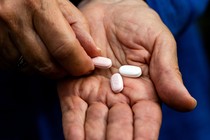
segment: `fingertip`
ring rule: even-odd
[[[187,112],[191,111],[197,106],[197,102],[190,94],[184,85],[184,84],[180,83],[182,82],[176,84],[178,85],[173,87],[169,85],[168,84],[169,88],[167,90],[163,91],[162,90],[162,94],[160,94],[160,97],[166,105],[175,110],[179,112]],[[169,84],[173,84],[175,83],[171,83]],[[166,92],[167,91],[169,92]]]
[[[193,105],[194,104],[193,108],[194,110],[197,106],[197,100],[193,98],[193,103],[194,101]]]
[[[188,112],[192,111],[196,108],[197,104],[197,101],[192,97],[188,98],[190,99],[185,99],[185,101],[180,101],[178,104],[178,102],[174,104],[167,104],[168,106],[175,110],[179,112]]]
[[[180,112],[189,112],[193,110],[194,110],[197,105],[197,103],[196,99],[192,97],[184,85],[185,84],[182,84],[180,89],[184,89],[185,90],[180,90],[179,93],[176,93],[178,94],[173,97],[175,97],[175,99],[177,95],[177,99],[178,102],[174,102],[177,104],[173,106],[175,106],[178,107],[174,109]]]
[[[197,105],[197,101],[192,97],[187,89],[183,83],[180,79],[176,74],[169,73],[165,73],[159,76],[160,78],[156,84],[155,84],[158,94],[160,98],[166,105],[175,110],[181,112],[188,112],[193,110]]]
[[[196,108],[197,104],[197,100],[192,97],[189,99],[189,103],[188,108],[187,107],[185,111],[184,109],[184,112],[188,112],[194,110]]]

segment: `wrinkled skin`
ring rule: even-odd
[[[24,72],[30,72],[31,71],[40,73],[51,78],[58,78],[67,75],[79,76],[88,73],[94,69],[94,66],[90,58],[92,57],[100,55],[100,50],[98,50],[92,38],[89,33],[89,29],[85,18],[77,8],[67,0],[1,0],[0,5],[0,68],[3,69],[15,68],[19,57],[22,55],[28,64],[28,66],[21,70]]]
[[[90,140],[101,140],[105,139],[114,140],[151,139],[153,140],[158,138],[162,118],[161,107],[161,102],[165,103],[169,106],[179,111],[191,111],[196,105],[195,99],[191,97],[184,85],[183,85],[177,62],[176,45],[174,38],[155,12],[148,7],[143,1],[135,0],[124,0],[108,1],[92,0],[81,3],[79,8],[86,17],[90,26],[90,32],[97,45],[102,51],[102,55],[111,59],[114,65],[108,70],[96,69],[91,75],[84,77],[72,79],[66,79],[59,82],[58,89],[62,109],[64,133],[66,140],[81,140],[85,139]],[[110,79],[111,75],[117,72],[119,67],[125,64],[130,64],[142,67],[143,75],[138,78],[133,78],[123,77],[124,85],[124,90],[120,93],[113,93],[110,87]]]

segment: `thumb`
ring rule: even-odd
[[[157,38],[151,60],[150,67],[151,77],[154,83],[159,96],[162,101],[170,107],[178,111],[188,111],[192,110],[196,107],[197,103],[196,101],[190,94],[184,85],[182,81],[182,79],[181,74],[179,70],[177,58],[176,43],[173,37],[170,32],[166,31],[157,37]]]

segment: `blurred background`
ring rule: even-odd
[[[198,104],[194,111],[183,113],[177,112],[171,109],[164,105],[163,106],[163,122],[162,127],[160,132],[160,136],[159,140],[210,140],[210,73],[209,75],[210,69],[210,9],[210,2],[205,11],[202,15],[198,17],[197,22],[198,28],[196,28],[194,23],[186,26],[187,29],[183,31],[181,37],[179,35],[176,39],[177,43],[179,64],[181,72],[183,77],[184,83],[191,94],[197,101]],[[193,5],[198,8],[202,4],[201,0],[200,3]],[[195,13],[192,12],[188,17]],[[185,8],[183,11],[187,11]],[[180,17],[183,15],[179,15]]]
[[[210,62],[210,4],[208,4],[208,6],[205,12],[198,20],[199,25],[202,35],[204,41],[205,49],[207,53],[209,64]]]

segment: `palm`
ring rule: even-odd
[[[108,70],[104,70],[96,69],[92,75],[75,79],[71,79],[61,82],[59,88],[59,92],[63,114],[63,118],[64,134],[67,139],[119,139],[123,140],[136,139],[158,139],[158,135],[161,123],[161,112],[159,100],[156,91],[165,102],[170,104],[174,107],[180,108],[184,110],[191,108],[193,104],[191,98],[180,81],[179,82],[177,77],[176,48],[173,38],[170,33],[161,21],[157,15],[142,2],[125,0],[111,4],[108,2],[94,2],[81,5],[80,9],[87,18],[89,22],[91,34],[96,43],[96,45],[102,49],[102,55],[111,59],[114,65]],[[130,64],[142,67],[143,75],[139,78],[133,78],[123,77],[124,84],[124,88],[122,92],[117,94],[113,93],[110,87],[110,79],[111,75],[117,72],[119,67],[125,64]],[[189,105],[185,104],[179,104],[188,101]],[[171,98],[173,97],[179,97],[172,101]],[[173,47],[163,48],[165,46],[171,46]],[[169,82],[166,76],[171,78]],[[171,93],[175,93],[170,98]]]
[[[149,63],[151,55],[148,48],[143,47],[146,46],[150,46],[152,42],[146,43],[147,41],[135,40],[141,33],[145,39],[145,33],[140,32],[132,27],[137,27],[137,18],[133,19],[132,22],[122,22],[125,24],[118,25],[118,21],[112,22],[107,18],[111,15],[106,15],[108,16],[103,18],[99,17],[93,17],[89,19],[90,25],[91,33],[97,44],[102,50],[102,55],[110,58],[114,65],[108,70],[103,70],[97,69],[89,76],[77,79],[73,79],[60,83],[59,89],[64,120],[63,123],[66,138],[73,138],[78,139],[78,137],[82,139],[85,137],[91,139],[95,138],[102,139],[102,138],[113,139],[118,138],[127,140],[140,137],[147,138],[151,137],[157,139],[161,121],[161,113],[159,101],[149,75]],[[123,77],[124,84],[124,88],[122,92],[117,94],[113,93],[110,87],[110,76],[118,71],[119,66],[129,64],[139,66],[142,68],[143,74],[140,78],[131,78]],[[96,10],[85,12],[85,8],[83,11],[87,18],[91,16],[87,14],[94,15],[94,12],[99,12]],[[77,119],[75,117],[81,118],[81,115],[84,120],[78,124],[73,125]],[[73,127],[78,127],[77,125],[85,128],[78,129],[79,132],[72,131]],[[83,111],[77,114],[75,110],[82,107]],[[90,22],[98,21],[96,25]],[[151,37],[146,39],[153,41]],[[124,19],[118,18],[119,22]],[[69,117],[69,112],[73,117]],[[120,133],[122,135],[116,135],[116,133]],[[154,130],[151,135],[151,129]],[[96,131],[101,133],[96,133]]]
[[[110,87],[110,75],[113,74],[116,68],[112,68],[109,70],[95,70],[94,74],[90,75],[90,76],[77,79],[71,79],[60,84],[60,90],[61,105],[63,113],[63,121],[64,133],[67,139],[73,139],[77,140],[86,138],[87,139],[117,139],[126,140],[143,137],[144,138],[152,137],[153,139],[157,139],[160,126],[161,122],[161,113],[160,108],[156,94],[152,83],[148,77],[144,76],[140,78],[123,78],[124,82],[124,88],[122,92],[117,94],[113,93]],[[118,61],[114,56],[111,60]],[[151,128],[153,131],[151,135]]]

